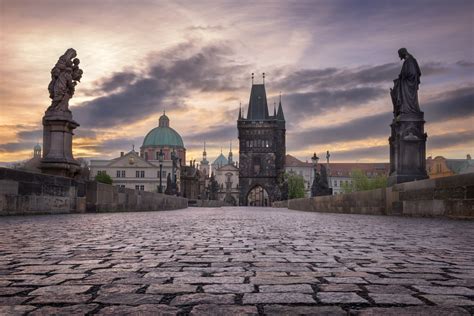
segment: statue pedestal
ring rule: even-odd
[[[388,180],[388,186],[400,183],[426,179],[428,178],[426,170],[426,143],[427,135],[424,131],[424,117],[423,112],[410,114],[402,114],[395,118],[391,125],[391,135],[389,139],[390,149],[390,174]]]
[[[70,111],[46,111],[45,115],[43,118],[43,157],[40,167],[43,173],[60,176],[69,177],[73,177],[80,171],[80,164],[73,158],[72,149],[72,144],[73,130],[80,125],[72,119],[72,115]]]

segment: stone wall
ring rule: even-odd
[[[76,213],[85,212],[86,199],[85,194],[85,184],[69,178],[42,174],[6,168],[0,168],[0,215],[35,214],[58,213]]]
[[[417,181],[399,184],[387,188],[330,196],[297,199],[272,203],[274,207],[285,207],[296,210],[326,212],[384,215],[433,216],[474,219],[474,173]]]
[[[118,211],[153,211],[178,209],[187,207],[187,199],[183,198],[156,193],[122,188],[93,181],[81,182],[68,178],[5,168],[0,168],[0,215],[44,214],[63,213],[101,212]]]
[[[93,181],[87,181],[86,186],[87,201],[86,208],[87,212],[105,212],[128,211],[150,211],[169,210],[186,208],[189,201],[185,198],[167,195],[159,193],[122,188]]]

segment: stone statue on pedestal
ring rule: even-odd
[[[315,170],[315,175],[311,189],[311,197],[321,196],[332,195],[332,190],[333,189],[329,188],[327,172],[326,168],[322,163],[320,166],[320,173],[316,171]]]
[[[44,149],[41,164],[41,170],[45,173],[69,177],[76,177],[80,169],[80,164],[73,158],[72,149],[72,144],[73,130],[80,125],[72,119],[72,114],[69,108],[69,101],[75,93],[75,87],[82,77],[83,71],[79,68],[80,60],[76,57],[77,53],[73,48],[69,48],[59,59],[51,71],[51,80],[48,86],[49,95],[52,100],[50,105],[47,109],[43,118],[43,143]]]
[[[401,71],[397,79],[394,80],[394,86],[390,91],[393,107],[394,117],[391,126],[391,135],[389,139],[390,147],[390,168],[389,185],[417,180],[425,179],[428,177],[426,171],[426,143],[427,135],[424,131],[424,114],[420,109],[418,101],[418,90],[420,82],[421,72],[416,59],[408,52],[406,48],[402,48],[397,51],[399,56],[404,62]]]

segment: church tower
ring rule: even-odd
[[[204,177],[206,177],[206,179],[209,175],[209,162],[207,159],[206,144],[204,141],[204,147],[203,152],[202,159],[200,163],[199,168]]]
[[[285,121],[280,96],[280,101],[278,111],[271,116],[269,114],[264,80],[262,84],[253,84],[253,73],[252,76],[252,85],[248,109],[246,118],[243,116],[240,110],[237,122],[239,143],[239,185],[240,191],[239,204],[247,206],[270,206],[272,202],[286,199],[287,192],[283,184],[284,166],[284,161],[286,153],[285,136],[286,131],[285,126]],[[265,74],[263,74],[263,81],[265,78]]]

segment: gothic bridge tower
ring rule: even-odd
[[[240,191],[239,204],[246,206],[270,206],[273,201],[278,201],[287,197],[286,189],[283,184],[284,167],[286,151],[285,138],[285,120],[280,97],[278,111],[274,110],[273,115],[269,115],[264,81],[260,84],[254,84],[252,75],[252,85],[247,115],[244,119],[241,109],[237,121],[239,144],[239,185]]]

